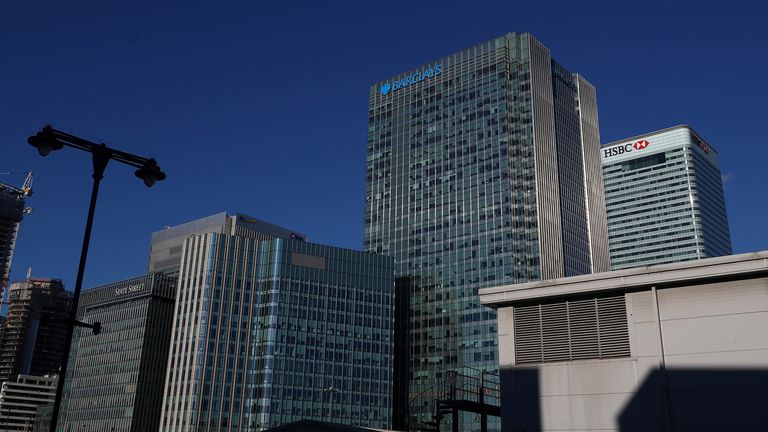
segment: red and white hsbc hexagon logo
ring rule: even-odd
[[[615,146],[610,148],[604,149],[604,156],[605,158],[631,152],[634,150],[643,150],[647,148],[650,144],[648,140],[639,140],[634,143],[630,143],[622,146]]]

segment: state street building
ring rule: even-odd
[[[529,34],[512,33],[415,67],[370,86],[367,146],[364,249],[395,257],[398,303],[403,305],[397,313],[395,422],[432,422],[436,400],[445,396],[437,391],[447,371],[477,369],[495,372],[499,366],[495,312],[481,306],[477,290],[481,288],[609,270],[609,262],[595,88],[581,76],[573,73],[553,59],[548,48]],[[460,431],[480,430],[475,413],[462,417]]]
[[[305,242],[301,240],[272,236],[280,233],[290,237],[291,230],[271,228],[269,233],[258,232],[259,220],[236,221],[231,230],[212,229],[205,233],[195,232],[180,243],[177,294],[171,343],[162,408],[161,431],[258,431],[304,419],[315,420],[333,419],[335,423],[385,428],[391,424],[392,391],[393,263],[390,257]],[[167,238],[180,238],[170,229],[164,231]],[[247,223],[252,229],[233,229],[242,222]],[[186,232],[194,223],[182,226]]]
[[[647,134],[633,137],[607,144],[601,148],[611,261],[611,267],[615,270],[657,264],[677,262],[731,254],[731,244],[720,170],[718,151],[687,125],[681,125]]]
[[[67,373],[65,380],[57,430],[62,432],[73,431],[99,430],[121,432],[158,430],[165,371],[169,347],[176,279],[158,274],[151,274],[104,285],[83,291],[78,310],[78,319],[87,323],[101,322],[102,330],[95,336],[89,328],[78,328],[74,330]]]

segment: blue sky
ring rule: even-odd
[[[352,248],[362,247],[367,98],[370,84],[509,31],[533,32],[570,71],[581,73],[596,86],[603,143],[686,122],[702,134],[720,152],[734,252],[768,250],[768,239],[763,222],[768,209],[765,134],[768,59],[766,55],[765,10],[705,8],[698,3],[664,6],[653,3],[609,7],[551,3],[527,7],[511,2],[277,2],[269,7],[256,2],[19,2],[5,3],[0,11],[0,171],[35,171],[34,196],[27,202],[35,211],[24,220],[15,254],[12,279],[21,279],[30,265],[35,276],[62,278],[72,290],[90,190],[90,155],[67,148],[42,159],[25,139],[45,124],[137,154],[156,158],[169,178],[148,190],[128,167],[114,163],[107,168],[97,211],[85,281],[87,287],[141,274],[145,272],[151,231],[222,211],[241,212],[309,234],[312,241]],[[22,184],[24,174],[1,176],[0,181]]]

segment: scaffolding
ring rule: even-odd
[[[4,293],[10,274],[12,258],[20,223],[24,215],[32,210],[25,206],[25,201],[28,196],[32,194],[31,184],[33,176],[30,171],[27,176],[23,186],[19,188],[4,183],[0,183],[0,299]]]

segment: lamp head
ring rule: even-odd
[[[62,149],[63,145],[55,136],[50,126],[46,126],[42,131],[28,138],[28,143],[36,148],[41,156],[46,156],[53,151]]]
[[[142,167],[135,172],[136,177],[142,179],[147,187],[151,187],[158,181],[162,181],[167,177],[165,173],[161,170],[154,159],[149,159]]]

